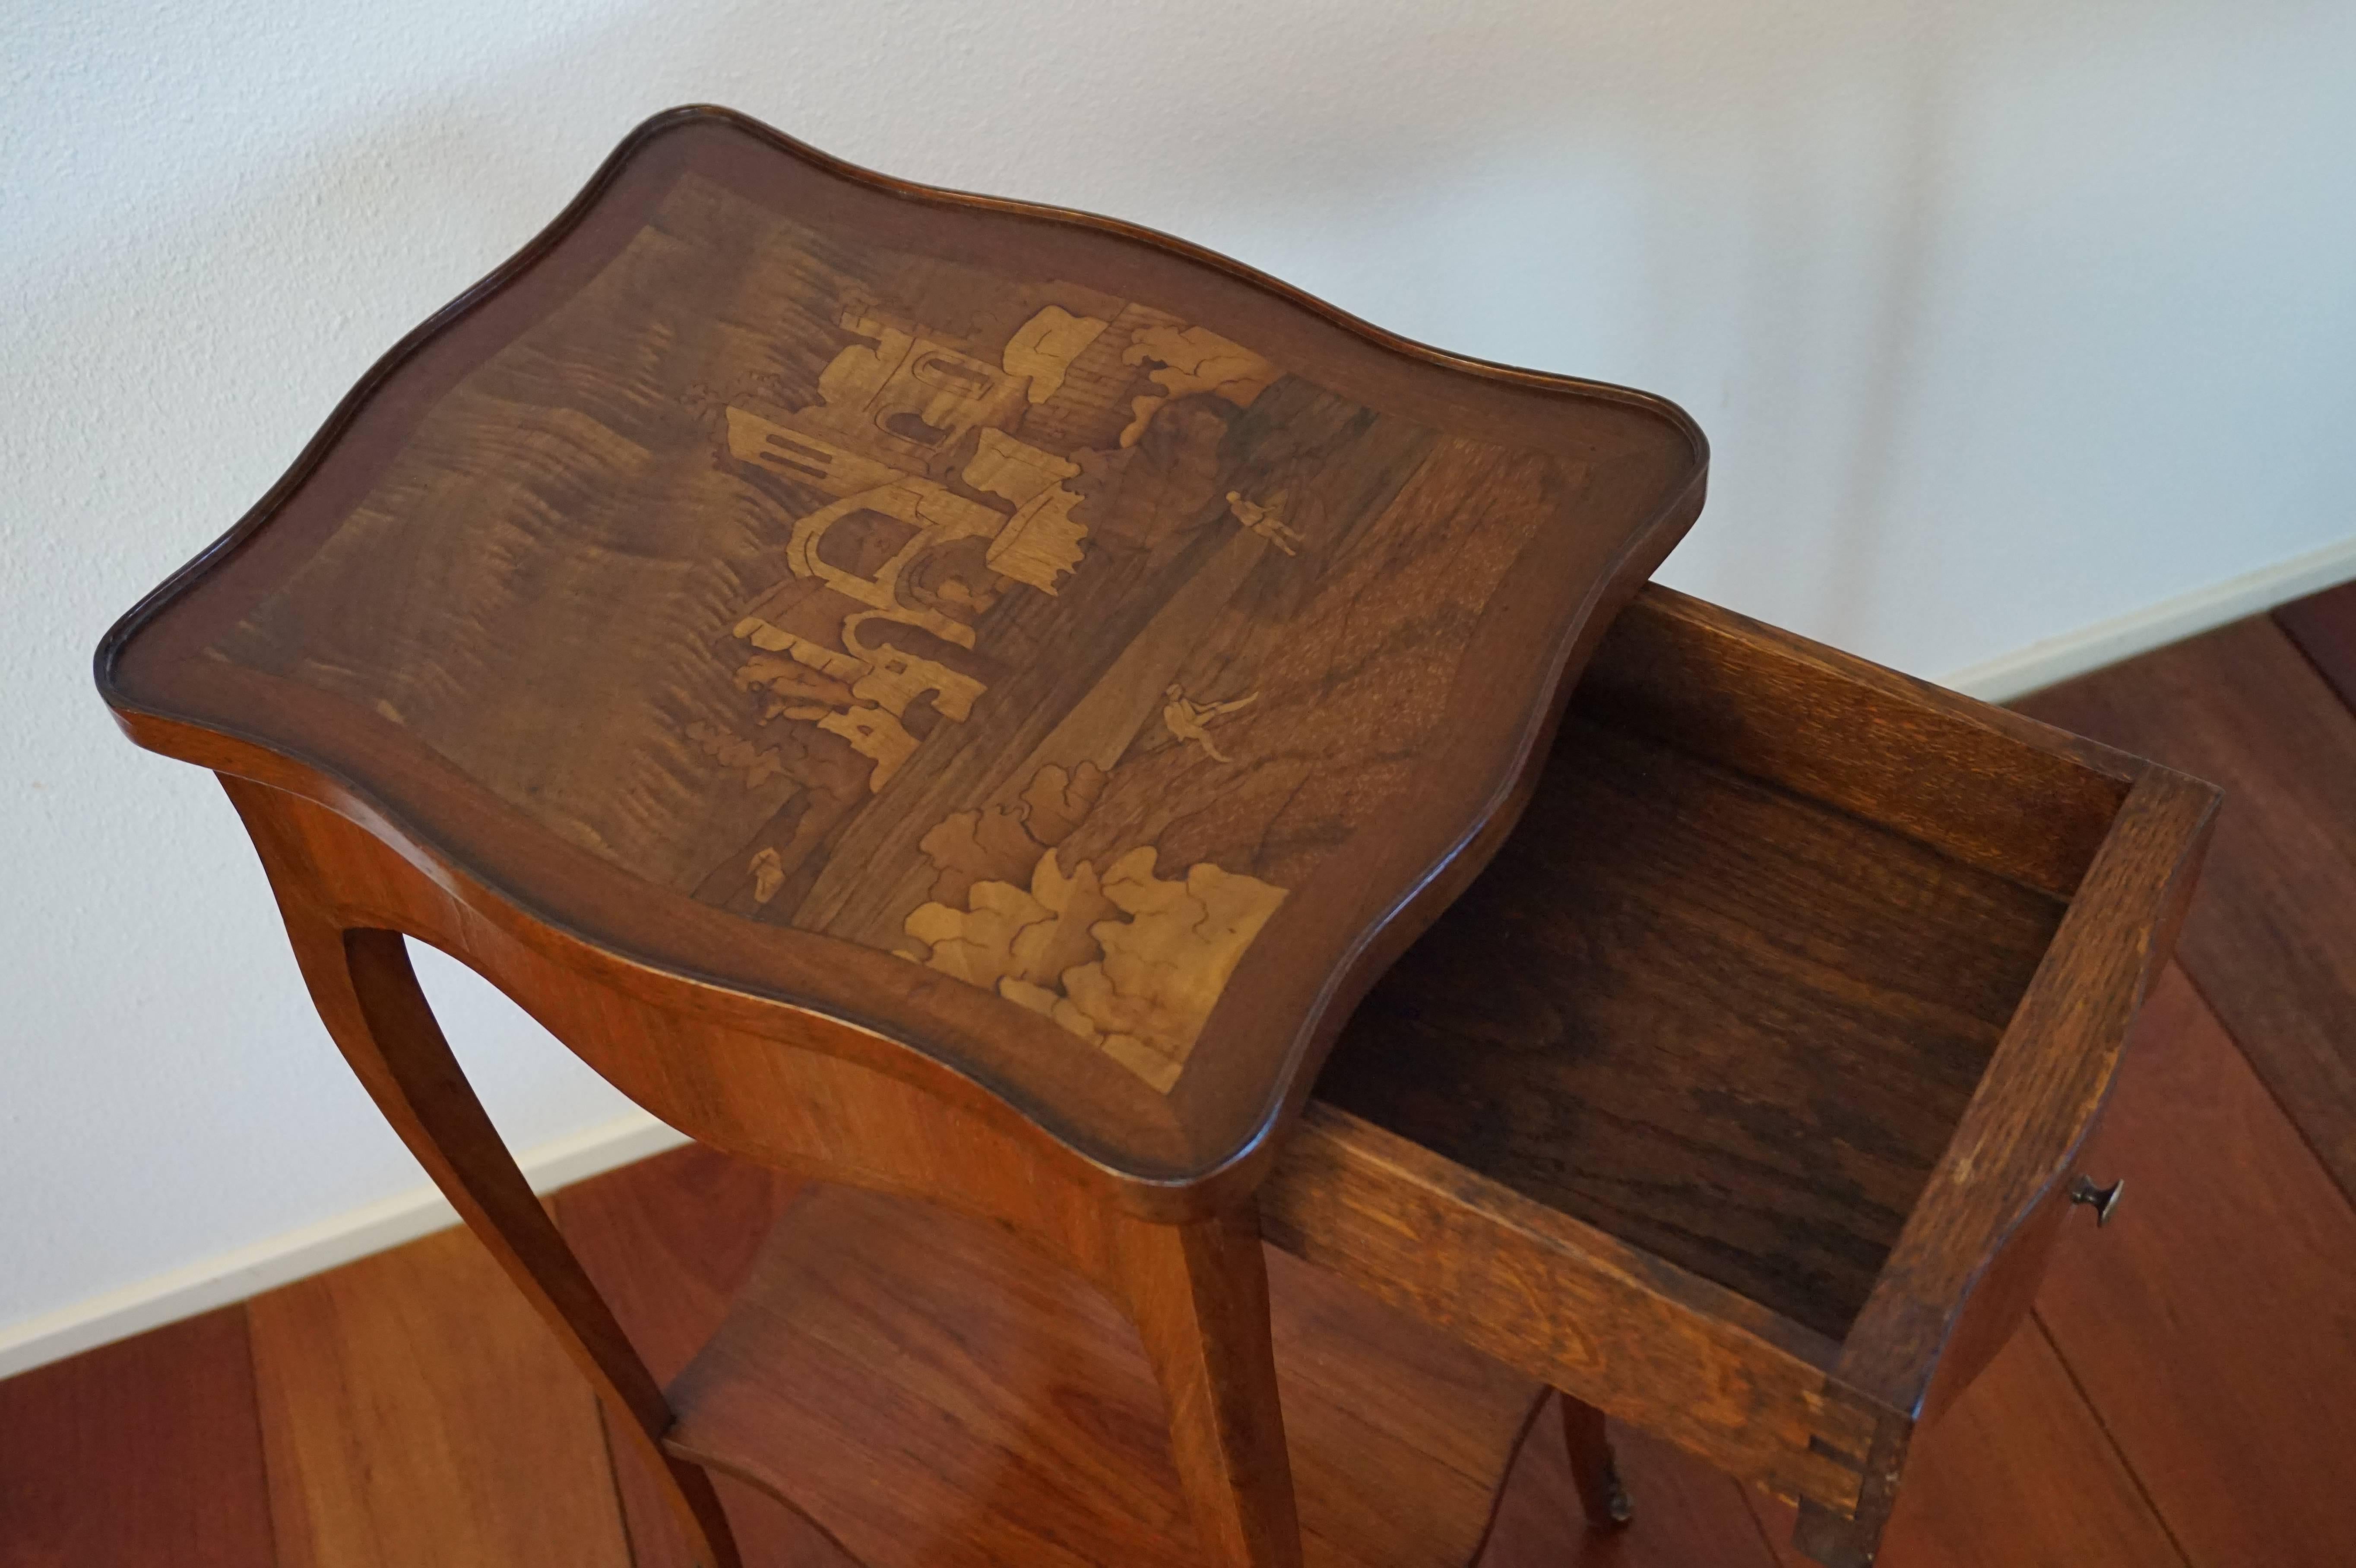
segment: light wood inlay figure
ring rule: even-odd
[[[1301,1550],[1273,1382],[1253,1194],[1352,1000],[1494,847],[1590,645],[1697,513],[1705,448],[1682,413],[1642,394],[1453,359],[1371,329],[1228,261],[1119,223],[922,189],[848,168],[730,113],[691,109],[640,127],[548,233],[387,356],[251,517],[126,619],[102,652],[102,686],[138,741],[219,769],[257,840],[321,1011],[387,1115],[650,1443],[670,1417],[482,1120],[409,976],[397,933],[444,946],[519,998],[603,1074],[675,1125],[735,1152],[947,1202],[1009,1222],[1129,1305],[1160,1376],[1199,1534],[1221,1562],[1290,1564]],[[680,1509],[728,1557],[701,1472],[667,1457]]]

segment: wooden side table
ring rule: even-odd
[[[641,126],[548,232],[376,366],[256,510],[119,624],[98,654],[101,689],[138,743],[218,771],[258,848],[319,1011],[381,1110],[564,1342],[650,1466],[701,1562],[737,1561],[706,1465],[795,1488],[753,1452],[744,1394],[782,1354],[769,1329],[824,1227],[888,1223],[840,1204],[778,1238],[751,1302],[667,1394],[648,1373],[499,1143],[425,1007],[402,939],[430,941],[491,979],[640,1105],[735,1155],[975,1217],[1028,1251],[925,1242],[940,1267],[1014,1288],[1052,1259],[1132,1321],[1169,1423],[1169,1455],[1204,1556],[1253,1568],[1303,1560],[1262,1232],[1570,1397],[1581,1487],[1598,1520],[1618,1508],[1599,1410],[1638,1420],[1804,1503],[1803,1541],[1829,1562],[1869,1562],[1912,1425],[2017,1322],[2126,1024],[2189,889],[2213,791],[1655,590],[1629,613],[1559,731],[1569,685],[1701,504],[1704,444],[1676,409],[1633,392],[1463,361],[1394,339],[1228,261],[1124,224],[920,188],[848,168],[723,111],[683,110]],[[1479,1521],[1399,1533],[1435,1562],[1469,1555]],[[1474,889],[1361,1008],[1366,990],[1468,887]]]

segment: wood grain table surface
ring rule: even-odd
[[[932,191],[848,168],[723,111],[680,111],[639,129],[547,234],[387,357],[252,515],[122,624],[100,653],[101,687],[142,742],[358,802],[416,854],[461,868],[519,909],[608,951],[882,1035],[984,1091],[1120,1178],[1182,1186],[1249,1156],[1298,1104],[1348,1003],[1509,827],[1569,676],[1700,506],[1706,447],[1682,412],[1645,394],[1457,359],[1389,336],[1209,253],[1112,221]]]

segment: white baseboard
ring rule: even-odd
[[[0,1329],[0,1378],[273,1288],[457,1222],[455,1213],[435,1189],[423,1187]],[[2356,577],[2356,537],[1954,672],[1944,684],[1987,700],[2003,701]],[[643,1113],[637,1113],[525,1151],[519,1162],[536,1190],[549,1190],[678,1146],[685,1137]]]
[[[2356,577],[2356,537],[2351,537],[2256,570],[2074,631],[2046,639],[1952,673],[1942,683],[1984,700],[2000,703],[2337,584]]]
[[[431,1184],[0,1328],[0,1378],[240,1300],[456,1223],[457,1214]],[[686,1143],[684,1136],[641,1111],[540,1145],[519,1154],[519,1164],[536,1191],[548,1191]]]

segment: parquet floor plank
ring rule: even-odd
[[[2041,1328],[2032,1320],[2023,1328],[1941,1419],[1918,1435],[1880,1555],[1878,1568],[2184,1568],[2184,1560]],[[1806,1568],[1807,1561],[1789,1549],[1794,1512],[1788,1505],[1754,1491],[1747,1495],[1788,1568]]]
[[[2344,1192],[2356,1193],[2356,712],[2351,712],[2273,619],[2259,615],[2037,694],[2017,705],[2024,712],[2175,766],[2221,785],[2227,793],[2211,851],[2176,956]]]
[[[188,1568],[265,1568],[274,1561],[270,1505],[243,1307],[230,1307],[184,1320],[0,1381],[0,1568],[62,1568],[108,1564],[169,1563]]]
[[[2103,1232],[2064,1238],[2036,1308],[2071,1370],[2195,1568],[2291,1568],[2356,1562],[2356,1215],[2189,982],[2172,969],[2150,997],[2112,1102],[2082,1164],[2098,1180],[2126,1179],[2117,1212]]]
[[[2277,607],[2273,613],[2274,620],[2300,648],[2352,711],[2356,711],[2356,581]]]
[[[248,1307],[271,1496],[283,1568],[436,1568],[476,1563],[509,1568],[631,1568],[595,1399],[552,1336],[471,1233],[454,1228],[254,1298]]]

